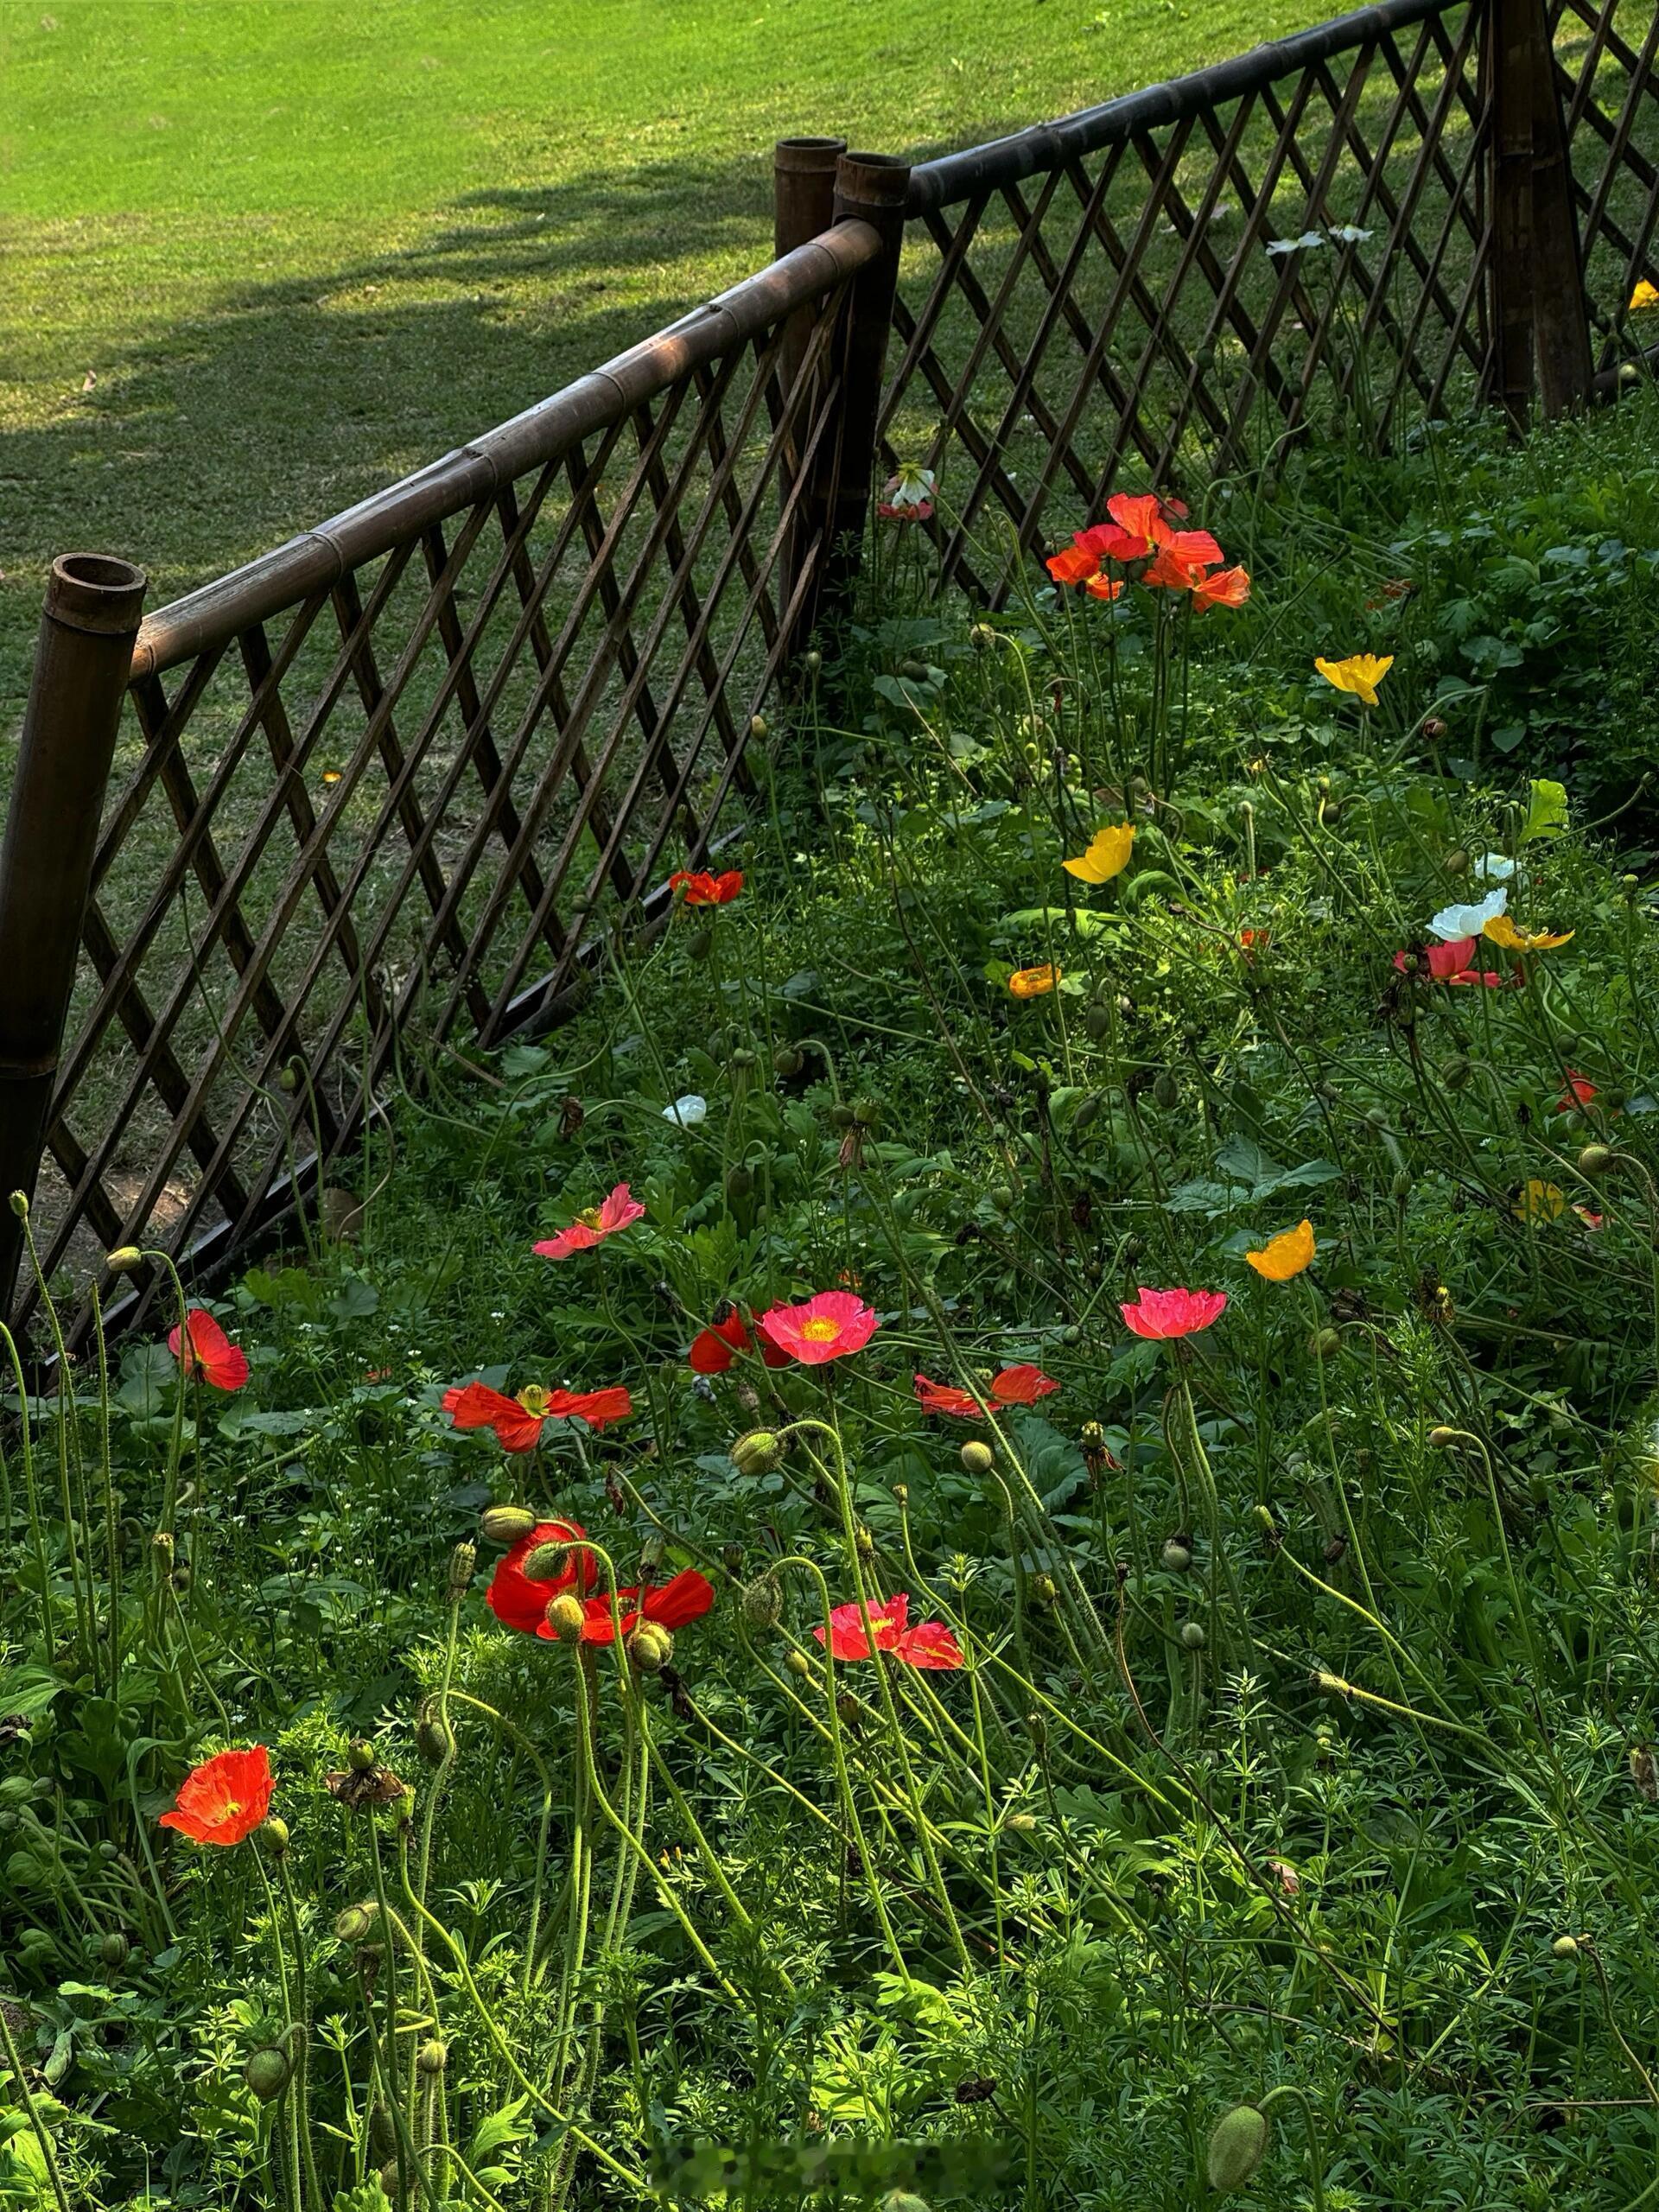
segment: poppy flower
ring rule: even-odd
[[[1478,902],[1448,905],[1432,917],[1429,926],[1432,932],[1446,943],[1481,937],[1491,921],[1504,914],[1507,907],[1508,887],[1500,886]]]
[[[886,481],[878,501],[877,512],[880,518],[916,524],[925,522],[933,515],[937,476],[932,469],[906,465]]]
[[[1272,932],[1263,928],[1243,927],[1237,933],[1237,943],[1240,952],[1246,960],[1253,960],[1257,952],[1270,949],[1272,942]]]
[[[692,1342],[687,1361],[693,1372],[707,1376],[728,1371],[737,1353],[758,1351],[766,1365],[775,1368],[789,1364],[788,1355],[780,1351],[758,1325],[753,1335],[734,1307],[723,1320],[702,1330]]]
[[[1224,1293],[1189,1290],[1184,1287],[1160,1290],[1138,1286],[1138,1301],[1120,1303],[1120,1311],[1126,1325],[1135,1335],[1152,1341],[1179,1338],[1210,1327],[1229,1303]]]
[[[190,1308],[182,1325],[175,1325],[168,1333],[167,1345],[185,1374],[200,1373],[212,1387],[228,1393],[244,1388],[249,1377],[249,1363],[244,1351],[232,1342],[218,1321],[203,1308]]]
[[[583,1211],[573,1224],[550,1238],[537,1242],[532,1249],[537,1255],[560,1261],[573,1253],[592,1248],[645,1215],[645,1207],[632,1198],[627,1182],[619,1183],[599,1207]]]
[[[1482,932],[1489,940],[1507,950],[1522,953],[1557,949],[1570,941],[1575,932],[1571,931],[1558,935],[1545,931],[1534,933],[1519,931],[1506,912],[1500,912],[1484,923]]]
[[[1063,861],[1065,870],[1084,882],[1099,885],[1113,879],[1125,868],[1130,858],[1135,835],[1135,826],[1128,823],[1105,826],[1096,830],[1084,855]]]
[[[1468,964],[1477,950],[1479,940],[1472,936],[1427,946],[1423,954],[1431,979],[1453,986],[1501,987],[1503,978],[1495,970],[1476,970]],[[1402,950],[1394,956],[1394,968],[1407,973],[1408,962],[1414,956]]]
[[[719,906],[732,902],[743,889],[744,877],[741,871],[731,870],[716,875],[707,871],[678,871],[671,876],[668,887],[671,894],[683,887],[684,904],[689,906]]]
[[[1579,1071],[1569,1069],[1567,1072],[1567,1087],[1557,1102],[1557,1111],[1566,1111],[1586,1106],[1599,1095],[1598,1087]]]
[[[1007,988],[1014,996],[1020,999],[1029,999],[1046,995],[1052,991],[1061,978],[1062,971],[1057,967],[1048,963],[1015,970],[1007,979]]]
[[[621,1636],[625,1640],[643,1620],[675,1630],[707,1614],[715,1604],[715,1591],[709,1580],[697,1570],[685,1570],[661,1586],[641,1592],[638,1586],[619,1587],[616,1595]],[[584,1643],[611,1644],[616,1635],[609,1592],[602,1591],[583,1599],[584,1618],[579,1640]],[[547,1619],[545,1601],[536,1634],[543,1640],[563,1641]],[[548,1587],[547,1602],[557,1592]]]
[[[1586,1207],[1580,1204],[1574,1204],[1572,1210],[1579,1220],[1592,1232],[1599,1232],[1604,1229],[1605,1217],[1604,1213]]]
[[[1085,579],[1084,588],[1089,595],[1103,601],[1110,602],[1119,598],[1125,588],[1124,580],[1096,574]]]
[[[850,1291],[821,1292],[799,1306],[774,1306],[758,1319],[757,1327],[791,1359],[808,1365],[822,1364],[863,1349],[879,1325],[875,1313]]]
[[[1205,575],[1192,587],[1193,607],[1199,610],[1214,606],[1239,607],[1248,602],[1250,590],[1250,578],[1248,571],[1240,564]]]
[[[194,1768],[179,1788],[174,1807],[159,1816],[160,1825],[177,1831],[195,1843],[226,1847],[240,1843],[266,1819],[274,1783],[266,1746],[258,1745],[248,1749],[224,1751]]]
[[[927,1670],[951,1670],[963,1664],[963,1655],[950,1630],[943,1623],[922,1623],[912,1628],[907,1625],[908,1592],[898,1592],[882,1604],[869,1605],[869,1634],[867,1637],[861,1606],[855,1603],[835,1608],[830,1618],[828,1643],[831,1656],[840,1662],[863,1660],[878,1652],[888,1652],[903,1663]],[[826,1630],[821,1625],[812,1630],[820,1644],[826,1643]]]
[[[1537,1178],[1529,1178],[1523,1185],[1512,1208],[1516,1219],[1535,1224],[1558,1219],[1567,1205],[1565,1195],[1559,1186]]]
[[[516,1542],[497,1565],[485,1598],[488,1607],[504,1625],[523,1633],[537,1634],[545,1622],[547,1608],[553,1598],[574,1589],[580,1592],[591,1589],[598,1575],[591,1554],[582,1548],[568,1551],[564,1548],[582,1545],[586,1531],[575,1522],[552,1521],[540,1523]],[[545,1573],[526,1571],[545,1567]]]
[[[1217,564],[1224,558],[1218,543],[1207,531],[1181,531],[1173,526],[1174,518],[1185,518],[1186,510],[1154,494],[1120,494],[1113,495],[1106,504],[1110,523],[1097,524],[1076,535],[1076,545],[1096,556],[1122,563],[1136,562],[1167,550],[1179,561],[1202,568]]]
[[[990,1407],[1032,1404],[1061,1387],[1035,1365],[1024,1363],[1007,1368],[998,1374],[984,1394]],[[971,1419],[982,1418],[981,1405],[969,1392],[932,1382],[919,1372],[913,1377],[916,1396],[923,1411]]]
[[[1316,1254],[1316,1242],[1311,1222],[1305,1219],[1294,1228],[1274,1236],[1263,1249],[1245,1252],[1246,1262],[1263,1279],[1278,1283],[1291,1280],[1311,1265]]]
[[[505,1452],[524,1454],[537,1448],[547,1420],[582,1419],[596,1433],[610,1424],[630,1417],[632,1409],[630,1395],[625,1386],[608,1386],[594,1391],[573,1392],[560,1388],[551,1392],[532,1384],[511,1398],[477,1381],[446,1390],[442,1404],[458,1431],[492,1427]]]
[[[1363,704],[1373,707],[1378,705],[1377,686],[1393,664],[1394,655],[1381,657],[1358,653],[1337,661],[1318,657],[1313,663],[1318,672],[1336,689],[1358,697]]]
[[[1659,307],[1659,290],[1651,281],[1644,278],[1636,283],[1629,302],[1629,312],[1639,312]]]
[[[1052,578],[1062,587],[1074,587],[1085,583],[1098,574],[1099,563],[1096,556],[1084,550],[1080,544],[1074,544],[1047,558],[1046,565]]]

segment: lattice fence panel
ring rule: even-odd
[[[824,300],[798,377],[784,390],[778,324],[689,372],[550,461],[411,531],[389,551],[181,665],[137,681],[105,824],[39,1200],[45,1268],[84,1280],[105,1249],[124,1243],[229,1249],[286,1204],[296,1172],[315,1178],[360,1132],[394,1058],[461,1036],[493,1041],[546,1014],[580,986],[584,953],[603,925],[710,849],[733,792],[753,788],[745,751],[821,550],[805,538],[804,482],[835,432],[843,294]]]
[[[1648,0],[1554,0],[1550,11],[1561,95],[1570,137],[1588,305],[1603,371],[1659,341],[1659,309],[1632,315],[1628,306],[1639,280],[1659,283],[1655,251],[1656,221],[1659,219],[1659,85],[1653,72],[1659,55],[1659,8]]]

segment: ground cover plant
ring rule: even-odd
[[[807,664],[746,840],[680,880],[669,927],[613,951],[578,1019],[549,1038],[406,1069],[355,1182],[232,1284],[176,1287],[172,1330],[15,1382],[0,1502],[8,1551],[0,1668],[0,2196],[25,2206],[540,2207],[610,2202],[1187,2207],[1218,2193],[1311,2206],[1645,2204],[1653,2178],[1654,1547],[1659,1485],[1654,980],[1659,936],[1636,803],[1598,827],[1573,743],[1504,705],[1499,676],[1446,652],[1482,581],[1442,543],[1469,511],[1593,515],[1599,476],[1652,435],[1653,397],[1507,453],[1473,431],[1360,477],[1340,455],[1193,511],[1145,486],[1034,563],[1005,615],[927,602],[923,512],[950,492],[911,472],[887,490],[856,621]],[[1555,681],[1592,723],[1636,632],[1607,613],[1548,639]]]

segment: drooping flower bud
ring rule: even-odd
[[[292,2067],[287,2053],[276,2045],[260,2047],[250,2054],[244,2069],[245,2080],[251,2094],[262,2103],[272,2102],[286,2088],[291,2077]]]
[[[1431,1448],[1438,1450],[1449,1450],[1462,1440],[1462,1432],[1452,1427],[1442,1424],[1430,1428],[1426,1441]]]
[[[359,1943],[369,1934],[374,1913],[368,1904],[359,1904],[346,1908],[335,1916],[334,1932],[337,1939],[345,1943]]]
[[[774,1472],[783,1461],[785,1448],[784,1440],[772,1430],[760,1429],[747,1432],[737,1439],[730,1448],[730,1459],[738,1472],[747,1477],[760,1477]]]
[[[741,1602],[743,1618],[751,1627],[765,1631],[774,1629],[780,1618],[783,1608],[782,1591],[774,1575],[768,1573],[758,1578],[745,1589]]]
[[[976,1476],[985,1476],[991,1472],[995,1465],[995,1456],[990,1446],[978,1440],[968,1441],[960,1448],[960,1462],[967,1471]]]
[[[287,1852],[289,1843],[289,1830],[286,1822],[277,1815],[272,1815],[268,1816],[255,1832],[257,1839],[272,1859],[280,1859]]]
[[[533,1547],[521,1563],[520,1571],[529,1580],[550,1582],[559,1580],[569,1573],[570,1562],[569,1548],[564,1541],[547,1540]]]
[[[545,1618],[560,1642],[580,1640],[585,1621],[584,1609],[580,1600],[568,1592],[553,1599],[547,1608]]]
[[[493,1504],[484,1509],[480,1520],[480,1533],[490,1543],[509,1546],[531,1532],[537,1523],[537,1516],[527,1507],[515,1504]]]
[[[1577,1165],[1580,1172],[1587,1177],[1594,1178],[1604,1174],[1613,1162],[1614,1155],[1611,1148],[1604,1143],[1591,1143],[1583,1147],[1578,1157]]]
[[[111,1931],[104,1936],[99,1943],[99,1955],[100,1962],[107,1970],[118,1970],[125,1965],[130,1954],[130,1944],[127,1937],[118,1931]]]
[[[415,1732],[416,1745],[423,1761],[435,1769],[442,1765],[454,1754],[457,1740],[453,1727],[445,1719],[438,1698],[428,1698],[423,1701],[417,1717]]]
[[[1190,1620],[1183,1624],[1179,1633],[1180,1644],[1188,1652],[1197,1652],[1204,1649],[1206,1642],[1205,1631],[1201,1624],[1196,1621]]]
[[[1568,1961],[1577,1959],[1580,1948],[1576,1938],[1568,1933],[1555,1938],[1552,1945],[1552,1954],[1557,1961]]]
[[[772,1065],[775,1074],[782,1078],[793,1077],[800,1073],[804,1065],[804,1055],[798,1047],[789,1044],[778,1047],[772,1057]]]
[[[805,1678],[811,1675],[812,1669],[810,1662],[804,1652],[791,1649],[787,1656],[785,1662],[787,1669],[799,1677]]]
[[[1171,1537],[1163,1546],[1160,1560],[1165,1571],[1184,1574],[1191,1568],[1192,1554],[1190,1548],[1178,1538]]]
[[[1266,2114],[1251,2104],[1236,2106],[1220,2118],[1211,2135],[1205,2163],[1210,2188],[1219,2192],[1231,2192],[1245,2186],[1261,2164],[1269,2140],[1269,2124]]]
[[[645,1673],[658,1673],[672,1660],[673,1639],[669,1630],[659,1624],[647,1621],[641,1624],[627,1638],[626,1646],[628,1656],[635,1668]]]
[[[444,2073],[448,2059],[448,2044],[435,2037],[423,2043],[416,2054],[416,2066],[421,2074],[429,2077],[435,2077]]]
[[[119,1275],[131,1272],[142,1265],[143,1257],[141,1249],[135,1245],[123,1245],[105,1255],[105,1267],[111,1274]]]

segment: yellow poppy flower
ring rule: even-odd
[[[1484,923],[1482,932],[1487,938],[1505,949],[1519,952],[1554,950],[1570,941],[1575,932],[1572,931],[1558,934],[1545,932],[1530,933],[1519,931],[1507,914],[1497,914]]]
[[[1101,827],[1095,834],[1086,851],[1080,856],[1064,860],[1065,869],[1084,882],[1097,885],[1106,883],[1123,871],[1130,858],[1135,834],[1134,825],[1127,823]]]
[[[1305,1219],[1294,1229],[1275,1235],[1262,1249],[1248,1251],[1244,1255],[1249,1265],[1262,1277],[1274,1282],[1287,1281],[1310,1267],[1315,1256],[1316,1243],[1311,1222]]]
[[[1636,284],[1629,303],[1630,311],[1636,312],[1659,307],[1659,289],[1649,280],[1643,279]]]
[[[1378,704],[1376,687],[1393,664],[1394,656],[1377,657],[1369,654],[1357,654],[1336,661],[1317,657],[1314,663],[1317,671],[1338,690],[1356,696],[1368,707]]]
[[[1526,1182],[1512,1209],[1516,1218],[1525,1222],[1537,1223],[1558,1218],[1566,1209],[1567,1200],[1560,1186],[1533,1177]]]
[[[1015,971],[1008,978],[1008,988],[1015,998],[1028,999],[1051,993],[1061,978],[1061,970],[1052,965],[1044,964]]]

